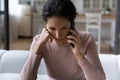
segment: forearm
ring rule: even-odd
[[[78,62],[83,71],[85,75],[87,80],[106,80],[105,77],[105,76],[104,72],[99,69],[100,68],[93,66],[85,57],[82,61]]]
[[[37,54],[32,52],[28,58],[26,62],[23,67],[23,68],[20,74],[20,80],[36,80],[37,76],[37,71],[42,57],[40,56],[42,55],[37,55]]]

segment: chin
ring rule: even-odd
[[[56,39],[54,40],[58,43],[66,43],[67,42],[66,39]]]
[[[63,38],[65,39],[54,39],[57,41],[65,41],[67,39]]]

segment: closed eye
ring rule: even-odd
[[[68,27],[64,27],[61,29],[65,30],[69,28]]]
[[[51,27],[50,26],[50,30],[55,30],[55,28]]]

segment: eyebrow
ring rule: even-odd
[[[68,28],[70,26],[62,26]]]
[[[61,28],[69,28],[69,26],[64,26]],[[57,27],[51,26],[48,27],[51,28],[55,28]]]
[[[50,28],[54,28],[56,27],[50,26],[48,27]]]

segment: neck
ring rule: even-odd
[[[56,44],[60,45],[61,46],[68,45],[67,40],[54,40]]]

